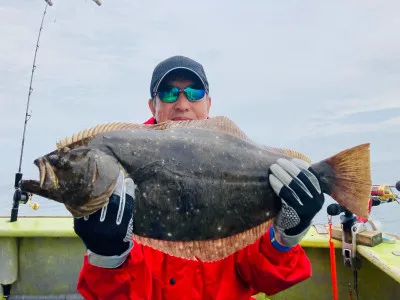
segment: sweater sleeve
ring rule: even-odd
[[[311,264],[305,253],[304,249],[298,244],[287,251],[283,251],[279,250],[272,245],[270,234],[272,235],[271,228],[259,239],[254,243],[239,251],[235,255],[235,261],[236,269],[240,277],[258,293],[262,292],[268,295],[272,295],[291,287],[299,282],[303,281],[311,276]]]

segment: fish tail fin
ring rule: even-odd
[[[322,188],[328,194],[342,206],[358,216],[365,218],[369,218],[369,212],[368,208],[372,183],[371,179],[370,156],[370,143],[365,143],[340,152],[316,164],[318,165],[317,169],[321,167],[326,170],[330,169],[330,172],[324,172],[324,179],[326,188]]]

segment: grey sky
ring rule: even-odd
[[[95,124],[112,121],[127,121],[142,122],[151,116],[147,104],[151,72],[159,61],[173,55],[180,54],[196,59],[204,65],[209,80],[212,99],[211,116],[224,115],[236,122],[250,137],[263,144],[296,149],[307,154],[315,161],[364,142],[370,142],[374,183],[394,184],[400,177],[400,87],[400,42],[398,35],[400,28],[400,1],[336,1],[332,2],[310,1],[237,1],[182,1],[172,0],[164,1],[104,0],[100,7],[90,0],[54,0],[54,6],[48,8],[40,44],[31,100],[32,117],[28,123],[23,165],[24,176],[38,178],[38,170],[32,163],[35,158],[54,149],[56,141]],[[7,206],[12,196],[13,175],[17,170],[29,80],[37,35],[45,2],[41,0],[2,0],[0,6],[0,31],[1,37],[0,58],[0,132],[1,158],[0,179],[0,201]]]

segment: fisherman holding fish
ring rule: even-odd
[[[118,184],[110,198],[106,209],[102,209],[85,218],[75,218],[75,230],[88,248],[77,286],[79,292],[87,299],[252,299],[251,296],[260,292],[273,295],[311,277],[311,264],[299,243],[306,234],[314,217],[323,205],[324,199],[318,180],[305,163],[295,159],[291,161],[281,159],[271,166],[269,180],[275,192],[282,200],[282,208],[273,225],[254,243],[223,259],[212,262],[188,260],[172,256],[145,246],[132,240],[132,214],[135,206],[134,195],[135,183],[129,178],[120,177]],[[211,104],[208,81],[202,65],[192,59],[181,56],[173,56],[156,65],[151,79],[149,107],[153,116],[144,124],[154,124],[166,121],[196,120],[208,118]]]
[[[78,291],[87,299],[251,299],[252,295],[263,292],[271,296],[311,277],[311,264],[299,243],[307,232],[313,219],[324,204],[324,193],[330,196],[346,209],[363,218],[369,218],[368,204],[371,187],[370,152],[368,143],[347,149],[323,160],[311,163],[308,157],[293,150],[267,147],[251,141],[234,122],[223,116],[209,117],[211,102],[208,80],[201,64],[187,57],[173,56],[159,63],[154,69],[150,85],[149,107],[153,116],[143,124],[118,122],[98,125],[80,132],[57,143],[57,149],[33,161],[39,169],[40,180],[21,180],[20,189],[64,204],[74,218],[74,229],[87,248],[77,287]]]

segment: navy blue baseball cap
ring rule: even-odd
[[[190,72],[197,76],[200,80],[204,86],[207,93],[209,93],[209,86],[207,78],[204,70],[202,65],[194,60],[184,56],[173,56],[160,62],[155,68],[152,75],[150,86],[150,94],[152,98],[157,91],[160,84],[165,77],[171,72],[177,70],[185,70]]]

